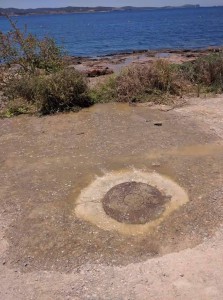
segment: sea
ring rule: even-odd
[[[157,9],[153,10],[92,13],[47,15],[39,15],[12,17],[16,21],[18,27],[22,28],[27,27],[28,31],[33,33],[39,37],[50,36],[56,39],[57,43],[65,50],[68,55],[88,57],[94,57],[126,52],[142,50],[177,49],[199,49],[214,46],[214,47],[223,46],[223,6],[222,7],[200,8]],[[7,32],[10,28],[9,23],[4,17],[0,17],[0,31]]]

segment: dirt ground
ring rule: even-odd
[[[223,294],[223,104],[223,95],[213,98],[188,100],[184,106],[170,110],[162,106],[151,107],[146,105],[132,106],[125,104],[110,104],[96,105],[77,113],[61,114],[41,118],[23,116],[0,120],[0,299],[4,300],[57,299],[150,300],[195,299],[220,300]],[[78,198],[82,190],[99,178],[105,178],[109,173],[132,172],[137,170],[147,173],[157,173],[170,179],[182,188],[188,194],[189,201],[174,211],[152,230],[142,234],[130,235],[113,230],[106,230],[78,216],[75,212]],[[92,200],[97,191],[92,191]]]

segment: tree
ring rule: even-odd
[[[25,73],[34,74],[41,69],[48,73],[52,72],[57,71],[62,68],[63,64],[63,53],[62,49],[58,46],[53,38],[45,37],[42,39],[37,38],[34,34],[27,33],[27,29],[25,25],[24,30],[20,30],[17,26],[15,22],[8,16],[6,16],[10,23],[12,28],[8,33],[4,33],[0,30],[0,61],[10,66],[14,64],[18,64]]]

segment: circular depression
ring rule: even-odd
[[[134,224],[144,224],[160,216],[165,209],[166,204],[170,198],[162,194],[157,188],[147,184],[134,181],[121,183],[115,186],[108,191],[102,200],[103,208],[107,215],[121,223]]]
[[[75,210],[77,217],[89,222],[104,230],[110,231],[114,230],[123,234],[132,235],[143,234],[151,231],[173,212],[189,201],[187,194],[177,183],[166,177],[155,172],[149,173],[138,170],[129,171],[112,172],[108,173],[101,177],[98,177],[85,188],[81,192],[77,200]]]

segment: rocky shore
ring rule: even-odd
[[[192,61],[200,57],[202,57],[212,53],[217,53],[223,51],[223,46],[218,47],[210,47],[202,49],[180,49],[176,50],[172,49],[146,50],[142,50],[130,52],[118,53],[113,54],[104,56],[94,57],[80,57],[72,56],[66,57],[66,62],[72,67],[74,67],[85,74],[89,77],[95,77],[107,75],[114,73],[119,73],[122,68],[128,66],[132,64],[147,64],[152,62],[157,59],[163,59],[167,60],[172,63],[180,64],[188,61]]]

